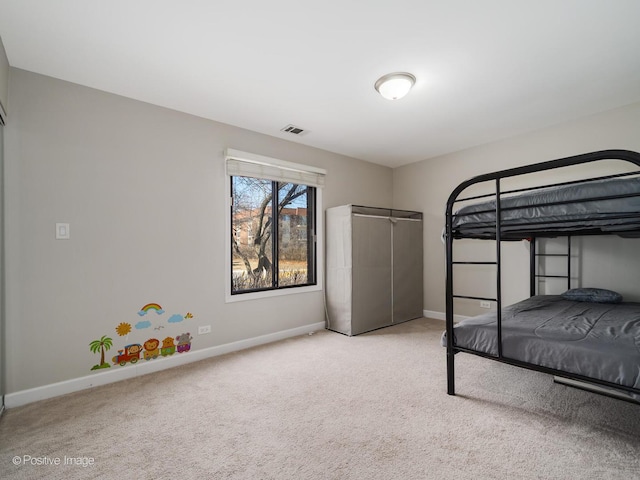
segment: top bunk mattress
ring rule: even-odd
[[[533,190],[525,194],[502,197],[500,205],[501,209],[501,235],[503,239],[518,239],[539,235],[562,234],[566,232],[579,233],[615,233],[625,236],[640,236],[640,177],[628,177],[591,181],[587,182]],[[452,215],[453,238],[495,238],[496,218],[496,199],[463,207]]]

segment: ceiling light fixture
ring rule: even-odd
[[[414,75],[404,72],[395,72],[383,76],[376,81],[374,87],[384,98],[391,100],[396,100],[405,96],[410,90],[415,83],[416,79]]]

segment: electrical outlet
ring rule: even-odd
[[[488,301],[481,301],[480,303],[480,307],[483,308],[487,308],[487,309],[491,308],[491,303]]]
[[[198,335],[211,333],[211,325],[206,325],[204,326],[199,326],[198,329]]]

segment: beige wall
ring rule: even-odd
[[[88,375],[100,356],[89,352],[89,343],[107,334],[115,343],[106,356],[109,360],[128,339],[115,334],[116,325],[154,319],[152,312],[141,318],[137,313],[144,304],[158,302],[166,311],[165,315],[192,313],[195,318],[147,335],[159,337],[189,331],[194,338],[192,349],[210,347],[324,321],[323,292],[314,292],[225,304],[225,197],[224,148],[232,148],[327,169],[324,208],[348,203],[390,205],[392,200],[392,170],[376,165],[16,69],[11,69],[11,121],[5,131],[6,148],[7,346],[7,393]],[[70,222],[71,240],[54,240],[55,222]],[[196,336],[197,325],[212,324],[212,335]],[[128,341],[140,341],[140,334],[134,329]]]
[[[445,202],[451,190],[460,182],[479,173],[606,148],[640,149],[640,103],[551,128],[395,169],[390,169],[16,69],[10,69],[11,120],[5,130],[6,291],[7,299],[6,394],[88,375],[99,357],[89,351],[88,343],[106,334],[114,339],[114,347],[105,355],[109,360],[127,341],[140,341],[135,330],[130,337],[119,337],[114,330],[118,324],[140,322],[137,312],[144,303],[159,302],[168,315],[191,312],[195,319],[176,326],[170,335],[190,331],[194,337],[193,350],[214,346],[324,321],[322,291],[235,303],[225,303],[225,181],[223,151],[227,147],[325,168],[328,172],[324,196],[324,208],[350,203],[424,211],[425,217],[425,310],[444,312],[444,251],[440,240]],[[578,240],[579,249],[596,253],[575,259],[582,283],[601,280],[632,297],[640,268],[635,242],[614,238]],[[527,296],[527,246],[519,242],[505,247],[507,300]],[[475,289],[478,284],[487,285],[483,272],[473,272],[462,278],[461,288]],[[71,223],[71,240],[54,240],[55,222]],[[473,256],[480,250],[492,255],[490,243],[461,250]],[[475,304],[461,304],[455,313],[470,314],[480,311]],[[212,324],[212,335],[196,336],[197,325]],[[630,262],[632,274],[619,275]]]
[[[461,182],[478,174],[603,149],[626,149],[640,151],[640,102],[632,105],[605,112],[543,130],[394,169],[394,207],[421,210],[425,215],[425,270],[425,289],[424,306],[427,311],[444,312],[445,292],[445,278],[444,247],[441,241],[446,201],[451,191]],[[605,238],[583,238],[577,242],[583,250],[575,260],[580,268],[576,282],[582,286],[603,286],[619,290],[627,299],[640,301],[640,258],[637,241],[609,237]],[[503,279],[507,303],[528,296],[528,246],[523,242],[506,245],[506,259]],[[459,292],[471,295],[482,285],[483,294],[493,294],[493,277],[477,270],[464,275],[454,274]],[[464,245],[458,252],[461,256],[455,258],[483,260],[492,258],[494,246],[489,242],[476,242],[472,246]],[[461,301],[456,302],[456,313],[466,315],[481,313],[476,301]],[[551,180],[559,180],[563,174],[556,172],[548,175]],[[592,169],[579,166],[581,174],[588,175]]]

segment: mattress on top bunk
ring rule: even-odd
[[[501,203],[501,223],[503,235],[519,231],[536,232],[559,232],[581,230],[600,230],[604,232],[622,232],[640,229],[640,177],[627,177],[545,188],[509,197],[503,196]],[[454,214],[452,225],[456,236],[469,237],[490,237],[495,234],[495,199],[463,207]],[[591,198],[609,197],[613,195],[639,195],[610,199],[587,200]],[[566,203],[547,205],[555,202],[571,202]]]
[[[640,389],[640,303],[602,303],[582,302],[567,300],[563,296],[539,295],[502,309],[502,322],[503,356],[508,358]],[[494,355],[498,354],[496,312],[489,313],[466,319],[454,326],[454,345]],[[441,338],[446,347],[446,331]]]

